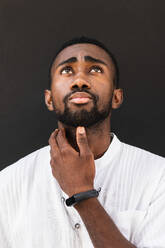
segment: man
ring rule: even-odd
[[[45,90],[45,102],[49,110],[55,113],[58,120],[58,128],[50,135],[48,146],[36,151],[3,170],[0,175],[0,247],[23,248],[35,247],[42,248],[88,248],[92,247],[99,248],[124,248],[134,247],[161,248],[165,247],[165,159],[146,151],[121,142],[111,130],[110,121],[112,110],[118,108],[123,102],[123,92],[118,85],[118,68],[115,58],[103,44],[98,41],[84,37],[80,37],[65,43],[57,53],[51,67],[51,82],[50,89]]]

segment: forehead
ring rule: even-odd
[[[108,54],[105,50],[98,46],[93,44],[88,44],[84,43],[86,44],[75,44],[67,47],[60,52],[57,56],[54,62],[54,66],[56,67],[57,65],[71,57],[76,57],[78,61],[80,60],[84,60],[84,56],[90,56],[103,61],[111,67],[113,63]]]

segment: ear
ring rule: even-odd
[[[114,91],[112,101],[112,109],[116,109],[119,108],[123,101],[123,90],[121,89],[114,89]]]
[[[46,89],[44,92],[45,96],[45,103],[49,111],[53,111],[54,110],[53,105],[51,91]]]

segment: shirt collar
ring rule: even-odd
[[[119,153],[121,145],[121,142],[113,132],[111,132],[112,141],[111,142],[108,148],[104,154],[103,155],[103,156],[98,159],[95,160],[95,165],[97,169],[97,170],[101,170],[108,164],[112,162],[115,158],[119,156],[115,156]]]

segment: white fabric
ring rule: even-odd
[[[72,207],[66,207],[64,199],[68,196],[60,189],[59,185],[52,175],[50,164],[50,146],[47,146],[32,153],[6,168],[0,172],[0,247],[5,248],[92,248],[93,246],[87,231],[77,211]],[[126,238],[138,248],[161,248],[165,247],[165,158],[153,154],[144,150],[120,142],[116,135],[112,133],[113,139],[108,149],[100,159],[95,160],[96,171],[95,182],[95,189],[101,187],[101,191],[98,199],[104,208]],[[79,228],[74,227],[76,223],[80,223]]]

